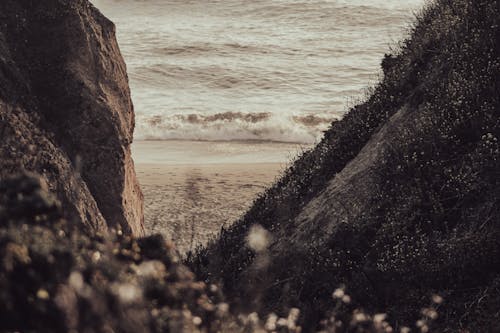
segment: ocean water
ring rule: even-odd
[[[425,0],[312,0],[308,1],[276,0],[92,0],[94,4],[116,24],[118,40],[127,64],[136,114],[136,140],[182,140],[231,141],[252,140],[311,144],[318,140],[331,121],[340,118],[353,102],[363,97],[363,89],[378,82],[381,57],[390,47],[405,36],[415,14],[423,4]]]

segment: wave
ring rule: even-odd
[[[135,137],[139,140],[184,140],[207,141],[229,141],[252,140],[311,144],[317,142],[322,135],[322,131],[326,130],[331,122],[339,119],[341,115],[316,115],[310,114],[287,116],[289,115],[278,115],[265,112],[259,113],[226,112],[207,115],[199,114],[151,115],[137,115],[137,125]]]
[[[240,53],[249,54],[247,53],[258,54],[266,54],[270,52],[276,52],[276,46],[271,46],[265,47],[265,45],[249,45],[235,42],[229,43],[212,43],[204,42],[188,44],[177,44],[166,46],[157,45],[159,40],[153,40],[147,51],[154,55],[163,56],[177,55],[192,56],[199,56],[210,55],[216,53],[222,56],[226,55],[231,56]]]
[[[136,138],[143,140],[206,140],[214,141],[249,140],[313,143],[319,139],[332,121],[340,117],[351,99],[361,95],[363,87],[372,83],[378,73],[380,61],[392,36],[399,36],[413,8],[417,7],[425,0],[278,0],[268,1],[220,0],[93,0],[93,2],[117,23],[117,34],[127,66],[136,113]]]

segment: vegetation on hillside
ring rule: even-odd
[[[0,181],[0,332],[152,332],[208,332],[223,332],[300,333],[302,330],[298,323],[300,309],[292,309],[282,317],[272,313],[260,319],[258,313],[239,313],[231,309],[229,304],[225,303],[219,287],[198,281],[190,270],[179,262],[174,246],[158,235],[137,239],[125,235],[119,230],[104,234],[90,234],[83,232],[81,227],[62,219],[60,204],[48,191],[44,182],[37,176],[25,174]],[[389,333],[392,329],[384,314],[369,315],[359,309],[347,315],[339,310],[350,304],[350,296],[340,287],[332,296],[337,305],[322,324],[323,332],[342,332],[346,329],[361,333]],[[419,325],[426,329],[431,327],[442,299],[436,295],[430,306],[424,310]]]
[[[167,242],[159,235],[135,239],[116,230],[107,234],[86,234],[82,227],[62,219],[60,205],[47,191],[46,185],[37,176],[24,175],[0,181],[0,332],[177,332],[218,331],[229,307],[221,301],[220,289],[197,281],[190,270],[179,262],[173,244]]]
[[[254,283],[248,276],[258,256],[245,244],[244,239],[253,224],[260,224],[272,234],[293,235],[293,221],[309,202],[324,190],[392,116],[405,108],[413,121],[403,129],[391,134],[391,145],[374,171],[379,188],[373,190],[370,208],[364,215],[334,226],[333,234],[327,243],[315,244],[316,234],[311,234],[311,244],[305,244],[300,251],[291,248],[285,256],[275,256],[262,273],[269,280],[263,287],[261,303],[251,305],[263,311],[294,306],[304,307],[306,324],[313,325],[334,306],[328,292],[345,282],[357,300],[368,309],[375,311],[386,310],[393,321],[412,320],[427,296],[441,291],[449,302],[439,324],[442,330],[470,328],[474,331],[491,331],[500,317],[500,183],[500,2],[495,0],[437,0],[422,11],[409,37],[382,60],[384,77],[364,103],[355,107],[340,121],[333,123],[317,147],[301,156],[275,185],[262,195],[244,217],[206,248],[200,249],[189,265],[205,280],[222,282],[226,293],[243,307],[248,295],[246,285]],[[349,219],[349,201],[342,213]],[[272,246],[289,239],[275,239]]]

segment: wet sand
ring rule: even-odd
[[[229,226],[249,208],[255,198],[276,180],[292,158],[297,155],[302,147],[292,144],[191,142],[181,141],[141,141],[134,144],[133,149],[137,174],[145,197],[145,224],[148,233],[161,233],[173,240],[181,253],[206,242],[217,235],[221,228]]]

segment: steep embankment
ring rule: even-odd
[[[438,0],[421,14],[410,38],[401,43],[394,55],[386,55],[382,63],[384,77],[365,102],[353,108],[343,120],[334,123],[318,146],[298,159],[278,183],[260,197],[244,218],[222,234],[218,240],[198,254],[191,264],[193,268],[208,279],[220,280],[231,297],[246,300],[250,297],[260,299],[251,307],[267,310],[297,306],[304,310],[305,323],[310,329],[335,303],[330,297],[332,290],[345,283],[356,300],[370,310],[388,312],[392,321],[411,321],[432,293],[441,293],[447,300],[439,326],[452,328],[469,327],[476,331],[491,331],[498,314],[500,291],[500,45],[500,2],[495,0]],[[256,256],[246,245],[245,239],[252,224],[260,224],[272,233],[273,239],[266,253]]]
[[[0,179],[23,169],[40,173],[48,183],[50,188],[62,202],[65,215],[69,220],[80,222],[92,229],[105,230],[107,226],[121,226],[125,233],[143,234],[143,218],[142,195],[136,179],[130,151],[134,126],[134,116],[125,65],[116,42],[114,25],[102,15],[86,0],[65,1],[59,0],[36,1],[22,0],[6,0],[0,2]]]

